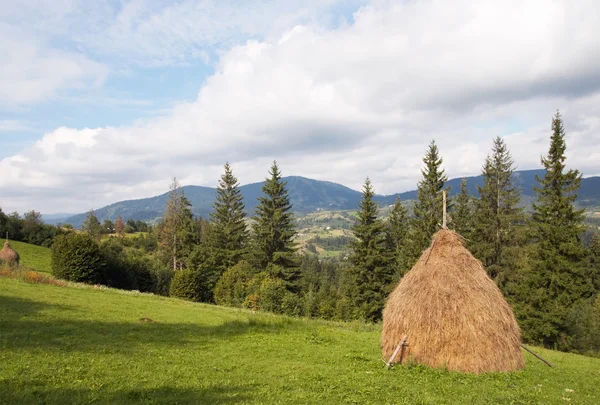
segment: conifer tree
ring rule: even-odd
[[[589,277],[592,281],[595,293],[600,293],[600,233],[595,233],[592,238],[588,251],[588,265]]]
[[[92,237],[97,238],[101,235],[102,231],[102,226],[99,221],[92,208],[88,213],[84,221],[82,226],[82,230],[87,233]]]
[[[552,121],[552,133],[550,146],[547,156],[540,159],[546,171],[544,178],[536,177],[540,186],[534,187],[537,199],[533,206],[532,236],[536,243],[531,265],[522,276],[517,303],[517,314],[520,319],[525,339],[551,347],[566,347],[569,339],[565,325],[566,318],[575,305],[583,299],[590,297],[593,292],[592,282],[587,276],[585,266],[582,262],[585,257],[585,250],[578,237],[583,232],[583,210],[575,209],[574,204],[582,177],[578,170],[566,170],[566,153],[565,133],[561,117],[558,111]]]
[[[243,254],[246,247],[248,236],[245,220],[246,213],[242,196],[237,178],[233,174],[230,166],[227,162],[224,167],[225,171],[221,178],[217,187],[216,198],[211,215],[212,228],[211,241],[212,248],[221,250],[220,258],[217,263],[221,273],[241,260]]]
[[[473,224],[473,213],[472,200],[468,193],[467,183],[466,178],[463,178],[461,182],[459,194],[455,197],[455,203],[451,217],[452,229],[468,240],[470,241]]]
[[[397,277],[401,277],[409,270],[407,254],[409,225],[408,220],[408,212],[401,202],[400,197],[398,197],[395,202],[390,212],[386,230],[391,252],[393,252]]]
[[[176,178],[174,178],[171,184],[164,216],[159,228],[159,249],[164,262],[172,264],[173,270],[183,267],[185,258],[191,250],[192,246],[190,246],[193,236],[194,221],[190,202],[185,196]]]
[[[264,196],[258,198],[259,202],[255,212],[253,227],[251,261],[259,270],[266,269],[274,277],[282,279],[288,290],[295,291],[297,286],[299,261],[296,255],[296,248],[293,241],[296,231],[295,219],[292,212],[292,207],[286,186],[286,182],[282,180],[280,171],[276,161],[274,161],[269,172],[271,177],[266,179],[262,189]]]
[[[505,142],[499,137],[495,137],[491,155],[486,158],[482,173],[484,183],[483,186],[478,186],[479,198],[476,202],[473,229],[470,246],[473,253],[485,266],[491,278],[495,280],[502,289],[508,278],[514,274],[517,254],[521,244],[519,237],[522,233],[521,229],[525,221],[523,209],[520,205],[520,191],[515,184],[514,171],[514,162]]]
[[[374,192],[370,181],[367,177],[364,185],[362,198],[359,207],[357,222],[352,229],[357,240],[350,245],[353,251],[349,258],[351,266],[348,270],[350,274],[350,279],[352,283],[351,294],[358,316],[365,320],[375,322],[381,319],[383,307],[394,275],[393,255],[390,251],[385,227],[383,221],[377,217],[378,209],[377,203],[373,200]]]
[[[442,191],[447,180],[445,172],[442,168],[443,159],[439,155],[439,151],[435,141],[431,141],[423,161],[426,166],[421,170],[423,178],[418,182],[417,198],[413,207],[413,212],[414,216],[411,222],[411,229],[410,268],[414,264],[424,250],[429,246],[432,237],[441,227],[443,216],[443,198]],[[451,208],[450,202],[447,202],[447,209]],[[450,188],[445,188],[449,192]]]

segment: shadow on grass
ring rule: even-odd
[[[214,386],[206,388],[179,388],[166,386],[155,388],[137,388],[113,391],[105,389],[93,390],[89,389],[59,388],[42,386],[20,382],[14,385],[7,381],[0,381],[0,404],[81,404],[85,403],[96,404],[231,404],[250,401],[253,390],[253,386]]]
[[[295,328],[295,324],[283,318],[259,319],[250,318],[239,320],[228,321],[218,325],[208,325],[189,323],[176,323],[148,322],[142,319],[137,322],[104,322],[70,319],[51,319],[44,321],[43,314],[36,318],[31,317],[44,309],[70,309],[66,307],[41,303],[25,299],[0,296],[0,324],[2,328],[1,340],[3,348],[7,350],[34,349],[63,350],[87,352],[123,353],[146,352],[146,344],[157,348],[181,346],[189,343],[196,347],[203,347],[222,342],[243,334],[251,333],[255,334],[278,333]]]

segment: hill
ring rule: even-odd
[[[361,192],[333,182],[315,180],[297,176],[284,177],[288,184],[290,196],[295,212],[301,215],[321,210],[335,211],[340,210],[355,210],[361,198]],[[154,222],[162,217],[165,205],[168,198],[168,192],[159,196],[135,200],[121,201],[96,210],[96,215],[101,222],[106,219],[115,220],[119,214],[125,219],[130,219]],[[212,209],[216,191],[214,188],[198,186],[184,186],[183,191],[192,204],[193,213],[197,216],[208,217]],[[578,203],[583,206],[588,207],[600,206],[600,177],[592,177],[583,180]],[[543,175],[543,170],[515,171],[516,181],[522,192],[524,205],[529,206],[534,196],[533,187],[536,183],[535,175]],[[261,194],[262,182],[240,186],[246,206],[247,212],[252,214],[257,206],[257,199]],[[416,199],[416,190],[384,196],[380,194],[374,198],[381,206],[392,205],[398,196],[405,201]],[[69,223],[77,228],[81,226],[87,214],[83,213],[66,218],[54,218],[47,223]],[[483,180],[481,176],[467,177],[467,184],[469,191],[472,195],[477,195],[477,186],[482,184]],[[447,185],[451,187],[451,196],[459,192],[461,178],[448,180]]]
[[[42,272],[51,273],[51,252],[49,248],[34,245],[22,242],[14,241],[10,240],[11,247],[20,255],[20,264],[28,268]]]
[[[600,397],[599,373],[600,360],[535,348],[555,366],[551,369],[525,352],[527,364],[525,371],[509,374],[467,375],[413,365],[396,366],[386,371],[380,357],[379,342],[380,326],[356,323],[348,324],[301,319],[193,303],[144,294],[89,287],[76,288],[24,283],[14,279],[2,279],[0,294],[0,324],[2,349],[0,353],[0,402],[10,404],[54,404],[77,403],[118,404],[158,403],[263,404],[351,403],[370,404],[504,404],[508,403],[581,404],[597,404]]]

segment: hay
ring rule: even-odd
[[[19,264],[20,258],[17,252],[11,248],[9,240],[4,242],[4,246],[0,252],[0,262],[4,262],[10,266],[15,266]]]
[[[389,296],[383,314],[382,349],[385,362],[389,359],[404,335],[408,336],[408,345],[394,362],[402,362],[409,359],[433,367],[445,367],[450,370],[475,373],[518,370],[525,366],[520,348],[521,339],[520,330],[513,313],[498,287],[488,276],[482,265],[463,245],[461,236],[449,230],[441,230],[435,236],[432,244]]]

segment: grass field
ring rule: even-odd
[[[20,263],[24,266],[42,272],[51,273],[51,252],[49,248],[34,245],[22,242],[14,241],[10,241],[11,247],[20,254]]]
[[[31,284],[11,279],[0,279],[0,404],[139,404],[228,404],[241,403],[276,404],[350,403],[361,404],[600,404],[600,359],[536,349],[556,366],[551,369],[527,354],[527,370],[511,374],[468,375],[411,365],[384,370],[378,347],[379,330],[377,326],[358,324],[341,324],[289,318],[119,291]]]

